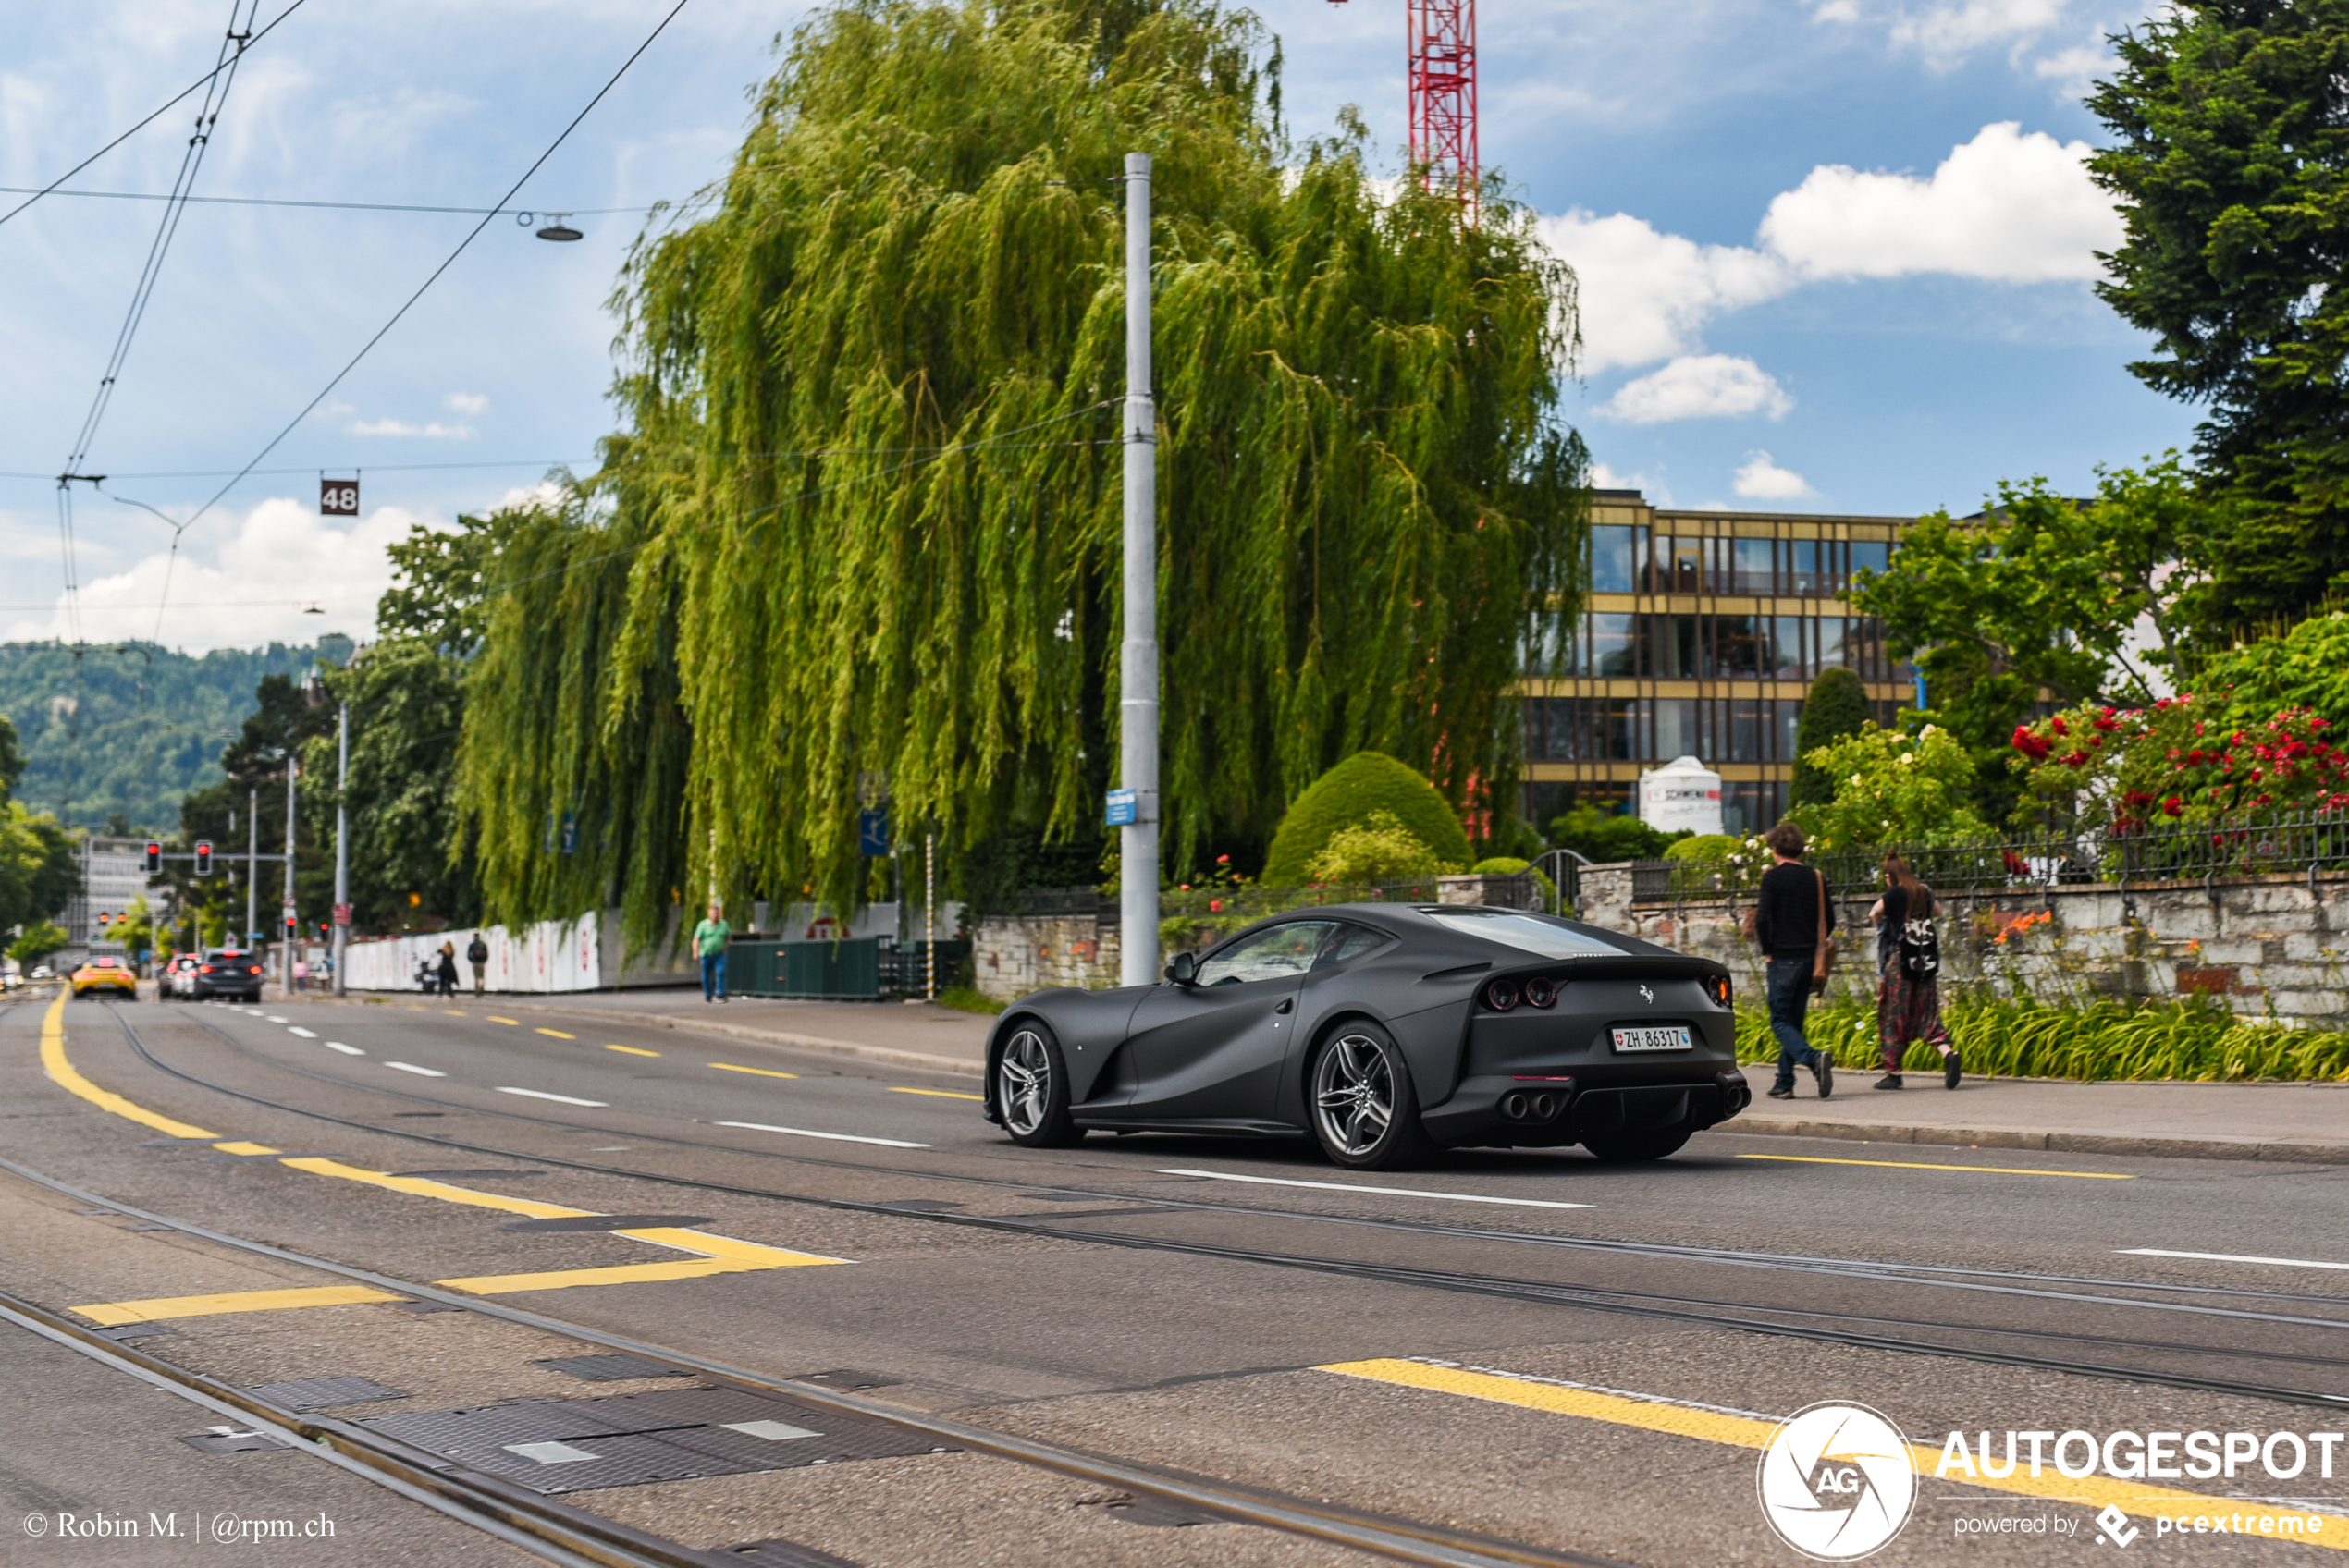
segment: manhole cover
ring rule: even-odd
[[[253,1430],[219,1427],[206,1432],[182,1437],[179,1440],[206,1452],[224,1453],[269,1450],[291,1446],[280,1439]]]
[[[540,1359],[534,1363],[581,1379],[591,1381],[614,1381],[636,1378],[689,1377],[695,1374],[625,1354],[609,1354]]]

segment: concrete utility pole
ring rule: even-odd
[[[349,703],[341,704],[338,716],[338,766],[333,940],[333,994],[338,998],[346,995],[345,965],[348,945],[350,911],[349,906],[347,830],[348,740]]]
[[[1127,384],[1124,441],[1124,639],[1121,655],[1121,779],[1135,799],[1134,819],[1120,829],[1121,983],[1128,986],[1151,985],[1159,979],[1158,938],[1161,817],[1159,786],[1160,679],[1156,629],[1155,417],[1151,387],[1151,157],[1146,153],[1128,153],[1125,157]]]
[[[289,752],[287,760],[287,813],[285,865],[283,884],[283,905],[280,925],[288,932],[283,957],[283,986],[289,995],[293,989],[293,965],[297,933],[289,922],[296,907],[295,892],[296,790],[297,761]]]
[[[258,792],[257,786],[251,789],[248,815],[249,843],[247,890],[247,918],[243,936],[233,945],[240,948],[249,948],[255,940],[257,930],[257,887]]]

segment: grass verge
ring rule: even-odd
[[[1947,1002],[1942,1016],[1970,1073],[2078,1080],[2285,1081],[2349,1080],[2349,1032],[2291,1028],[2233,1013],[2209,999],[2137,1003],[2104,999],[2084,1008],[2032,1000],[1991,998]],[[1839,1000],[1813,1006],[1804,1030],[1811,1044],[1829,1053],[1838,1066],[1869,1071],[1879,1066],[1874,1004]],[[1740,1061],[1776,1061],[1778,1053],[1763,1009],[1740,1008],[1736,1033]],[[1912,1046],[1904,1065],[1929,1068],[1939,1060],[1931,1047]]]
[[[952,986],[940,990],[935,998],[938,1005],[962,1011],[991,1015],[1002,1013],[1008,1004],[990,998],[973,988],[965,986]]]

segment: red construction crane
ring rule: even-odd
[[[1453,193],[1472,219],[1476,210],[1480,174],[1478,132],[1475,0],[1407,0],[1410,160],[1423,170],[1428,189]]]

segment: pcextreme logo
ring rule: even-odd
[[[1818,1561],[1847,1562],[1867,1557],[1892,1540],[1906,1524],[1915,1501],[1916,1478],[1906,1439],[1889,1419],[1867,1406],[1824,1402],[1805,1408],[1778,1426],[1762,1452],[1757,1476],[1758,1501],[1772,1529],[1794,1550]]]

